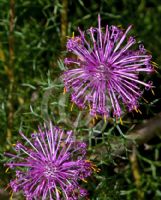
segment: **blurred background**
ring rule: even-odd
[[[84,186],[89,192],[89,199],[94,200],[147,200],[161,200],[161,132],[161,99],[161,78],[160,74],[161,64],[161,28],[160,24],[161,16],[161,2],[157,0],[102,0],[98,1],[86,0],[39,0],[35,1],[25,0],[1,0],[0,3],[0,164],[0,199],[9,199],[10,194],[10,189],[5,190],[8,183],[15,174],[11,171],[5,172],[6,168],[2,166],[8,159],[2,154],[6,151],[12,151],[12,146],[16,141],[20,139],[19,132],[21,130],[28,136],[37,129],[38,123],[42,124],[50,119],[57,125],[65,129],[74,131],[78,139],[87,141],[89,148],[88,157],[102,170],[98,173],[93,175]],[[97,25],[97,18],[99,12],[102,19],[102,27],[107,24],[112,25],[117,25],[127,29],[128,24],[133,24],[132,35],[136,35],[137,40],[143,43],[145,47],[153,56],[153,61],[158,64],[157,72],[146,78],[140,77],[144,80],[152,80],[155,86],[154,92],[148,91],[144,91],[144,98],[148,101],[140,100],[140,109],[142,114],[134,112],[132,113],[124,113],[123,119],[123,124],[111,118],[106,122],[100,118],[94,120],[89,116],[88,111],[81,111],[75,106],[71,109],[71,105],[70,98],[68,94],[63,95],[63,84],[61,78],[62,73],[65,69],[63,63],[66,53],[66,40],[74,31],[77,36],[77,28],[80,27],[84,30]],[[20,194],[14,194],[13,199],[23,199],[24,197]]]

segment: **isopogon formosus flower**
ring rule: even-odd
[[[22,191],[24,194],[27,200],[34,200],[32,199],[40,200],[40,199],[44,200],[48,199],[53,200],[64,200],[75,200],[83,198],[87,196],[87,191],[79,186],[78,182],[82,180],[84,181],[96,169],[94,165],[89,161],[85,159],[86,153],[86,144],[83,142],[78,142],[73,139],[72,131],[65,132],[57,127],[53,127],[50,123],[50,129],[46,128],[43,130],[39,128],[38,133],[33,133],[30,140],[23,133],[19,133],[25,141],[25,144],[18,142],[14,147],[16,154],[6,153],[5,152],[6,156],[10,156],[11,160],[5,165],[11,168],[16,168],[16,178],[9,183],[14,193],[15,192]]]
[[[115,26],[108,26],[107,24],[105,31],[102,30],[100,16],[98,16],[98,28],[91,27],[90,29],[84,32],[79,29],[78,28],[80,35],[67,40],[67,51],[77,56],[75,59],[70,57],[65,59],[65,64],[74,67],[74,69],[69,69],[63,74],[63,78],[65,85],[65,91],[71,91],[71,100],[77,105],[82,108],[85,108],[89,106],[91,116],[101,115],[107,118],[112,111],[114,117],[120,117],[123,112],[124,105],[130,111],[135,110],[137,111],[139,105],[138,101],[143,92],[140,87],[141,85],[148,89],[152,88],[152,82],[150,81],[146,83],[138,79],[141,72],[149,73],[154,71],[154,64],[151,60],[152,56],[147,52],[141,43],[137,49],[132,47],[137,42],[133,36],[127,37],[128,33],[132,27],[131,24],[124,32],[122,29]]]

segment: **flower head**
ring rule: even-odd
[[[84,32],[79,29],[80,36],[70,38],[67,42],[67,50],[76,56],[76,58],[65,58],[65,64],[74,66],[74,69],[69,69],[64,73],[63,77],[65,85],[65,89],[68,91],[70,90],[72,94],[71,97],[72,101],[80,107],[84,108],[89,106],[91,115],[95,116],[97,114],[102,116],[109,117],[111,110],[114,116],[120,117],[122,113],[122,108],[125,104],[129,111],[138,108],[138,101],[142,94],[142,90],[139,85],[141,85],[148,89],[152,87],[151,81],[146,83],[138,79],[141,72],[149,73],[154,71],[151,60],[152,56],[148,54],[143,45],[141,43],[138,49],[131,47],[137,42],[133,36],[126,37],[132,26],[129,26],[124,32],[122,29],[115,26],[108,27],[107,24],[105,31],[102,30],[100,16],[98,16],[98,28],[91,28],[85,32]]]
[[[82,142],[75,141],[72,135],[72,131],[67,131],[66,133],[62,130],[56,127],[53,127],[50,123],[50,128],[43,130],[39,129],[39,133],[33,133],[31,139],[29,139],[22,133],[20,133],[23,138],[26,142],[25,144],[18,142],[14,148],[17,153],[16,155],[8,153],[5,154],[11,157],[11,161],[5,165],[11,168],[16,168],[16,178],[10,182],[10,185],[13,190],[13,192],[22,191],[26,197],[27,200],[38,199],[47,200],[45,199],[56,200],[64,199],[69,200],[76,200],[83,197],[87,195],[87,191],[79,186],[78,182],[86,178],[91,175],[93,166],[91,162],[85,159],[86,151],[86,144]]]

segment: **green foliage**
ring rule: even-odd
[[[123,200],[121,199],[133,200],[138,199],[138,189],[144,192],[144,199],[148,199],[157,200],[161,199],[161,167],[160,156],[161,141],[159,136],[155,138],[148,143],[137,147],[137,159],[141,180],[139,188],[137,187],[129,157],[131,154],[131,150],[127,149],[123,155],[112,156],[114,146],[118,150],[119,144],[126,145],[127,141],[126,136],[133,129],[135,125],[143,123],[143,119],[148,119],[160,112],[160,103],[161,78],[159,73],[152,76],[155,87],[155,97],[149,91],[145,93],[145,97],[149,102],[148,104],[141,101],[141,105],[142,115],[137,113],[127,114],[123,117],[124,124],[122,125],[112,119],[106,122],[100,118],[93,122],[87,111],[80,110],[74,106],[71,112],[71,104],[69,94],[63,94],[63,85],[61,76],[65,68],[62,61],[65,54],[64,49],[61,48],[61,20],[62,1],[58,0],[39,0],[35,1],[25,0],[19,0],[14,2],[14,31],[12,34],[9,29],[10,23],[10,5],[8,0],[1,0],[0,5],[0,102],[0,156],[1,160],[0,173],[1,179],[0,186],[3,191],[12,176],[12,172],[4,173],[6,169],[3,164],[6,160],[3,154],[4,151],[12,151],[12,144],[16,142],[20,138],[18,133],[20,130],[29,135],[36,130],[39,123],[43,123],[50,120],[65,129],[72,129],[78,139],[87,141],[89,145],[89,156],[101,171],[93,175],[85,186],[89,191],[91,200]],[[134,32],[138,40],[144,42],[146,49],[150,50],[159,67],[158,72],[160,72],[161,56],[161,40],[160,36],[161,30],[160,22],[161,16],[161,5],[159,0],[121,0],[102,0],[98,1],[72,0],[68,0],[68,10],[64,11],[68,14],[68,19],[67,36],[71,36],[73,31],[77,34],[77,26],[85,29],[91,26],[97,26],[97,16],[100,12],[102,20],[102,25],[111,24],[120,25],[125,28],[130,24],[134,25]],[[14,39],[14,59],[11,66],[11,56],[8,50],[12,44],[8,41],[11,34]],[[12,134],[9,140],[7,136],[9,128]],[[9,121],[9,114],[13,115],[11,124]],[[12,73],[15,80],[12,80]],[[99,155],[96,160],[95,155]],[[101,151],[102,147],[106,149]]]

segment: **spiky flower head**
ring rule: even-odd
[[[63,78],[65,85],[65,90],[68,91],[70,90],[72,94],[71,97],[72,101],[80,107],[84,108],[89,107],[91,115],[95,116],[96,114],[103,116],[108,117],[112,110],[113,116],[120,117],[123,112],[123,106],[127,107],[129,111],[138,109],[138,101],[141,96],[143,91],[140,87],[141,85],[148,89],[153,87],[150,81],[146,83],[138,79],[141,72],[149,73],[154,71],[151,60],[152,56],[147,52],[141,43],[138,48],[132,47],[136,42],[135,38],[131,36],[129,38],[127,35],[131,28],[131,24],[124,32],[122,29],[115,26],[108,26],[107,24],[105,31],[101,28],[100,16],[98,16],[98,28],[91,27],[90,29],[84,32],[79,29],[78,28],[80,35],[67,40],[67,51],[77,56],[74,58],[70,56],[65,59],[65,64],[74,67],[74,69],[69,69],[64,73]]]
[[[86,144],[82,142],[75,141],[72,135],[72,131],[65,132],[57,127],[53,127],[50,123],[50,129],[46,128],[43,130],[39,128],[38,133],[33,133],[31,139],[29,139],[22,133],[20,133],[22,137],[26,143],[25,144],[18,142],[14,148],[17,154],[6,153],[6,155],[11,157],[11,161],[5,165],[11,168],[16,168],[16,178],[9,183],[14,192],[22,191],[26,197],[27,200],[39,199],[46,200],[48,199],[53,200],[64,200],[75,200],[83,198],[87,195],[87,191],[79,186],[79,181],[84,180],[91,175],[92,171],[93,165],[89,160],[85,160],[86,150]]]

